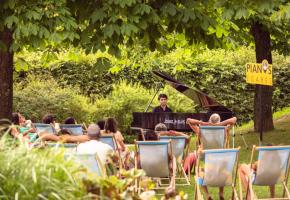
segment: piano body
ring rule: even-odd
[[[195,89],[189,87],[179,82],[163,72],[157,71],[153,71],[154,74],[165,81],[168,84],[178,91],[182,93],[186,96],[191,99],[199,105],[205,111],[198,113],[163,113],[141,112],[133,112],[133,121],[130,127],[137,127],[145,129],[149,129],[153,130],[156,124],[161,123],[165,123],[169,130],[174,130],[178,131],[189,132],[193,130],[186,124],[186,118],[192,118],[204,121],[208,121],[210,115],[214,113],[218,113],[221,117],[222,121],[230,118],[234,116],[233,112],[210,97],[204,93]]]

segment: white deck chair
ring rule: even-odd
[[[258,199],[253,189],[252,185],[263,186],[267,186],[271,185],[282,184],[283,188],[284,188],[282,198],[271,198],[274,199],[290,199],[290,195],[289,190],[287,187],[289,172],[290,147],[290,146],[273,146],[257,147],[253,146],[251,158],[251,164],[256,150],[258,153],[258,159],[257,170],[255,174],[250,175],[249,180],[249,185],[247,191],[247,195],[250,190],[253,198],[251,199]],[[285,197],[285,193],[286,195],[288,197]]]
[[[78,144],[76,143],[56,143],[48,142],[50,143],[46,143],[48,147],[55,149],[53,150],[58,150],[62,149],[66,152],[64,153],[76,153],[76,148]]]
[[[160,136],[160,141],[167,141],[171,140],[172,144],[173,155],[175,156],[177,165],[177,169],[179,173],[179,175],[181,175],[184,177],[175,177],[176,180],[180,179],[186,181],[186,184],[182,184],[182,183],[175,185],[190,185],[190,169],[188,175],[188,177],[183,168],[183,162],[188,152],[187,151],[189,148],[190,140],[187,146],[186,144],[186,140],[187,138],[183,136]]]
[[[236,190],[236,182],[238,165],[239,157],[239,148],[235,149],[222,149],[204,150],[200,153],[204,153],[204,170],[203,175],[200,169],[200,159],[197,160],[197,166],[195,180],[196,181],[195,188],[195,199],[199,200],[204,199],[199,186],[220,187],[231,186],[232,190],[232,199],[239,199],[238,194]]]
[[[225,126],[200,126],[200,134],[198,139],[203,150],[212,149],[221,149],[226,148],[226,143],[227,139],[226,128]]]
[[[74,135],[83,135],[83,131],[82,124],[60,124],[60,129],[62,129],[60,130],[65,129],[71,132],[73,136]]]
[[[65,159],[71,159],[75,162],[81,166],[82,166],[86,169],[81,169],[86,172],[92,173],[98,176],[106,176],[106,171],[104,166],[101,162],[97,154],[80,154],[74,153],[76,154],[65,154]]]
[[[165,179],[169,179],[169,185],[175,188],[175,177],[176,163],[175,158],[173,155],[171,141],[135,141],[135,168],[139,167],[144,170],[147,176],[152,178],[156,178],[159,180],[158,185],[160,186],[164,186],[167,184],[162,184],[161,180]],[[154,189],[164,189],[164,187],[158,187]]]
[[[33,123],[33,125],[36,129],[36,132],[39,133],[44,132],[54,134],[56,134],[56,132],[54,128],[51,124],[37,123]]]
[[[113,134],[108,134],[110,135],[101,135],[100,139],[99,137],[99,141],[100,141],[111,146],[113,149],[113,150],[117,152],[119,156],[119,165],[120,169],[124,168],[124,164],[121,154],[120,150],[119,150],[117,142]]]

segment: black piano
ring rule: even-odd
[[[214,113],[218,113],[221,117],[222,121],[230,118],[234,116],[233,112],[210,97],[204,93],[195,89],[189,87],[179,82],[171,77],[167,74],[163,72],[157,71],[153,71],[154,74],[165,81],[165,82],[197,103],[200,107],[204,109],[204,111],[199,113],[163,113],[141,112],[133,112],[133,121],[130,127],[137,127],[145,129],[149,129],[153,130],[156,124],[161,123],[166,124],[169,130],[173,130],[187,132],[192,131],[190,127],[186,123],[186,118],[192,118],[204,121],[208,121],[210,115]]]

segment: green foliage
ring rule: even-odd
[[[15,85],[14,96],[14,110],[17,111],[17,110],[30,118],[35,121],[40,121],[43,115],[50,113],[57,115],[57,120],[61,122],[67,117],[71,116],[75,117],[78,122],[89,121],[90,111],[92,105],[88,103],[88,98],[77,94],[77,90],[74,90],[70,88],[60,88],[54,80],[47,78],[45,81],[32,76],[28,78],[28,83],[23,87],[22,83]]]
[[[59,60],[53,60],[47,65],[47,69],[41,69],[42,62],[37,59],[37,53],[32,54],[26,53],[20,55],[27,58],[31,64],[31,69],[25,74],[33,74],[39,76],[45,74],[53,76],[56,81],[63,87],[70,86],[75,87],[79,87],[82,94],[91,97],[91,102],[98,101],[99,107],[103,109],[92,120],[102,118],[102,115],[107,116],[112,116],[110,109],[115,113],[120,123],[122,131],[126,131],[129,124],[131,112],[144,110],[153,93],[142,89],[140,91],[143,95],[139,95],[139,86],[149,89],[156,89],[154,82],[160,82],[151,72],[153,70],[161,70],[170,74],[175,78],[191,87],[194,87],[206,93],[234,111],[239,119],[244,122],[252,119],[253,113],[253,106],[254,86],[250,85],[245,82],[245,64],[248,62],[255,62],[255,53],[253,49],[242,47],[234,51],[221,49],[213,50],[202,49],[198,55],[192,49],[179,47],[167,54],[162,54],[158,52],[147,52],[141,48],[137,47],[132,50],[124,49],[121,59],[116,59],[105,54],[97,53],[86,56],[76,51],[67,51],[70,53],[61,53],[57,56]],[[289,57],[285,57],[276,53],[273,54],[274,72],[274,86],[273,109],[278,110],[288,105],[290,101],[289,91],[290,81],[289,73],[290,75]],[[169,95],[169,105],[177,112],[194,112],[194,108],[200,110],[195,104],[189,101],[185,104],[184,100],[186,97],[167,86],[163,91]],[[119,80],[127,80],[128,83],[139,83],[135,92],[130,90],[122,90],[117,87]],[[110,71],[102,70],[102,65],[95,64],[99,58],[108,59]],[[121,117],[120,110],[122,106],[127,109],[128,117]],[[136,104],[131,106],[126,104],[126,98],[128,98],[130,103],[135,104],[134,98],[145,100],[136,101]],[[113,89],[113,83],[116,90],[120,90],[119,95],[115,92],[111,93]],[[73,61],[72,57],[78,57],[79,61]],[[16,79],[21,82],[26,79],[20,78]],[[152,105],[157,105],[156,98]],[[74,54],[71,52],[76,52],[75,56],[68,56]],[[116,97],[111,101],[112,95]],[[119,105],[117,100],[121,99]]]
[[[15,52],[26,46],[30,48],[35,48],[44,47],[50,45],[54,46],[62,42],[67,41],[71,42],[80,36],[76,32],[78,26],[75,20],[66,6],[66,1],[61,0],[33,1],[26,2],[11,0],[5,0],[0,6],[1,13],[0,14],[0,31],[2,31],[5,27],[13,32],[13,43],[10,48],[11,51]]]
[[[16,147],[10,146],[5,136],[0,141],[0,193],[2,199],[73,199],[85,197],[86,192],[82,187],[80,180],[74,179],[71,173],[77,169],[70,163],[63,161],[63,154],[54,154],[50,151],[34,150],[30,151],[23,144]]]

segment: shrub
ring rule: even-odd
[[[36,150],[30,151],[23,145],[19,145],[18,147],[12,147],[6,142],[6,138],[2,138],[0,141],[0,190],[1,198],[6,199],[75,199],[84,197],[86,193],[80,181],[72,177],[72,173],[77,168],[70,163],[64,162],[62,154],[53,154],[49,151],[40,151]]]
[[[30,118],[34,121],[40,121],[43,115],[50,113],[57,115],[57,120],[61,122],[69,116],[75,117],[78,122],[88,121],[90,114],[90,108],[92,105],[88,103],[88,98],[77,94],[77,90],[72,90],[74,89],[68,87],[64,88],[59,87],[57,83],[52,79],[43,80],[37,79],[32,76],[30,76],[27,83],[24,88],[21,83],[15,85],[14,90],[14,110],[19,111]]]

